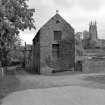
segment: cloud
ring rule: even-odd
[[[105,2],[104,0],[78,0],[77,3],[78,1],[78,6],[79,6],[84,9],[90,11],[96,11],[100,9],[104,6]]]
[[[100,7],[103,7],[105,3],[105,1],[103,0],[31,0],[29,1],[29,5],[30,5],[37,8],[38,7],[46,7],[55,8],[53,7],[57,8],[61,7],[59,8],[68,8],[69,9],[75,6],[76,6],[83,9],[87,11],[91,11],[89,12],[94,11],[96,11],[100,9],[102,8]]]
[[[75,3],[75,0],[53,0],[56,6],[58,6],[64,8],[72,8]]]
[[[41,7],[49,7],[53,6],[54,3],[53,0],[29,0],[28,5],[29,3],[29,6],[34,8]]]
[[[58,10],[59,10],[60,15],[74,27],[76,31],[79,31],[88,30],[89,21],[94,20],[92,21],[96,20],[98,24],[98,32],[100,37],[101,35],[101,38],[105,38],[104,34],[105,32],[105,20],[104,22],[105,16],[105,0],[29,0],[29,4],[30,8],[35,8],[36,10],[34,17],[34,18],[36,22],[36,26],[37,30],[45,23],[54,15],[55,15],[57,9]],[[22,36],[24,35],[22,38],[28,42],[31,42],[34,36],[36,31],[32,31],[28,33],[23,31]],[[23,34],[26,34],[26,37],[25,35]]]

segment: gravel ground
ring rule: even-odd
[[[27,104],[28,102],[26,100],[28,100],[29,97],[29,103],[31,100],[32,102],[37,101],[38,98],[36,96],[40,97],[44,97],[43,94],[50,94],[46,96],[49,97],[51,94],[51,99],[47,98],[50,100],[53,100],[53,98],[55,103],[55,98],[53,97],[58,95],[56,94],[59,94],[55,91],[57,88],[57,91],[61,92],[61,96],[63,97],[58,98],[56,97],[56,98],[58,101],[58,104],[53,103],[53,104],[48,104],[48,105],[52,105],[54,104],[56,105],[65,105],[60,103],[59,103],[63,98],[64,91],[65,91],[69,89],[70,93],[69,91],[70,94],[65,93],[65,97],[67,98],[66,94],[69,95],[71,101],[68,100],[70,99],[66,99],[63,101],[67,100],[68,102],[72,102],[71,98],[73,98],[73,100],[78,97],[75,97],[81,95],[81,91],[82,93],[81,99],[82,100],[83,96],[85,97],[90,99],[90,94],[93,97],[93,101],[96,97],[96,101],[98,97],[97,92],[101,95],[100,96],[99,100],[97,101],[101,101],[101,97],[104,96],[105,90],[105,82],[104,84],[105,77],[105,73],[82,74],[78,73],[79,74],[67,74],[69,73],[62,74],[62,73],[54,75],[47,76],[43,75],[33,75],[25,73],[24,72],[21,76],[20,73],[16,75],[17,79],[19,80],[19,84],[16,90],[18,92],[9,95],[8,97],[4,98],[3,103],[2,105],[13,105],[21,98],[22,104],[21,102],[17,105],[42,105],[44,104]],[[104,105],[105,103],[103,101],[105,100],[102,101],[104,103],[100,104],[94,104],[94,101],[93,104],[90,104],[88,105]],[[82,105],[81,101],[80,101],[79,100],[80,104],[75,104],[75,102],[74,102],[70,105]],[[72,94],[75,96],[71,97],[71,91],[74,87],[76,90],[73,90]],[[78,94],[74,92],[78,90],[79,94]],[[84,104],[83,105],[87,105],[89,104],[88,103]],[[94,92],[96,92],[96,94],[93,95]],[[43,98],[41,99],[43,103]],[[27,102],[24,104],[23,104],[25,101]],[[46,101],[49,103],[47,99]],[[87,97],[88,92],[89,94]],[[69,104],[64,103],[67,105]],[[46,103],[44,105],[47,105]],[[84,100],[86,100],[85,98]],[[50,91],[52,92],[49,92]]]
[[[105,105],[105,98],[104,100],[105,94],[105,90],[97,89],[86,88],[77,86],[68,86],[64,87],[49,88],[45,89],[32,89],[24,91],[18,92],[11,94],[3,100],[3,104],[1,105]]]
[[[20,90],[32,89],[45,88],[61,87],[66,86],[79,86],[92,88],[96,88],[105,89],[105,81],[104,83],[105,77],[105,73],[99,73],[83,74],[69,74],[69,76],[67,72],[67,76],[65,73],[65,75],[59,74],[49,76],[41,75],[31,75],[27,74],[23,75],[17,75],[17,77],[20,82],[20,84],[18,88]]]

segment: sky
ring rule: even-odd
[[[105,0],[29,0],[28,2],[29,8],[34,8],[35,10],[34,16],[35,22],[36,30],[30,30],[32,31],[27,30],[23,32],[20,33],[21,40],[22,38],[24,43],[25,41],[27,44],[31,44],[34,37],[39,28],[42,27],[50,18],[56,14],[56,10],[59,10],[59,14],[75,29],[75,32],[83,32],[84,30],[88,30],[89,26],[89,22],[92,21],[96,21],[97,23],[98,33],[98,37],[102,39],[105,39]]]

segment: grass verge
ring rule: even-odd
[[[19,84],[19,80],[16,78],[15,74],[13,75],[6,75],[1,79],[0,80],[0,100],[6,96],[10,93],[16,91],[17,88]]]

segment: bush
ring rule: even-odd
[[[5,78],[0,79],[0,99],[4,97],[10,93],[11,92],[16,91],[16,89],[19,85],[19,81],[18,80],[15,76],[16,75],[7,75],[5,76],[3,77]]]

